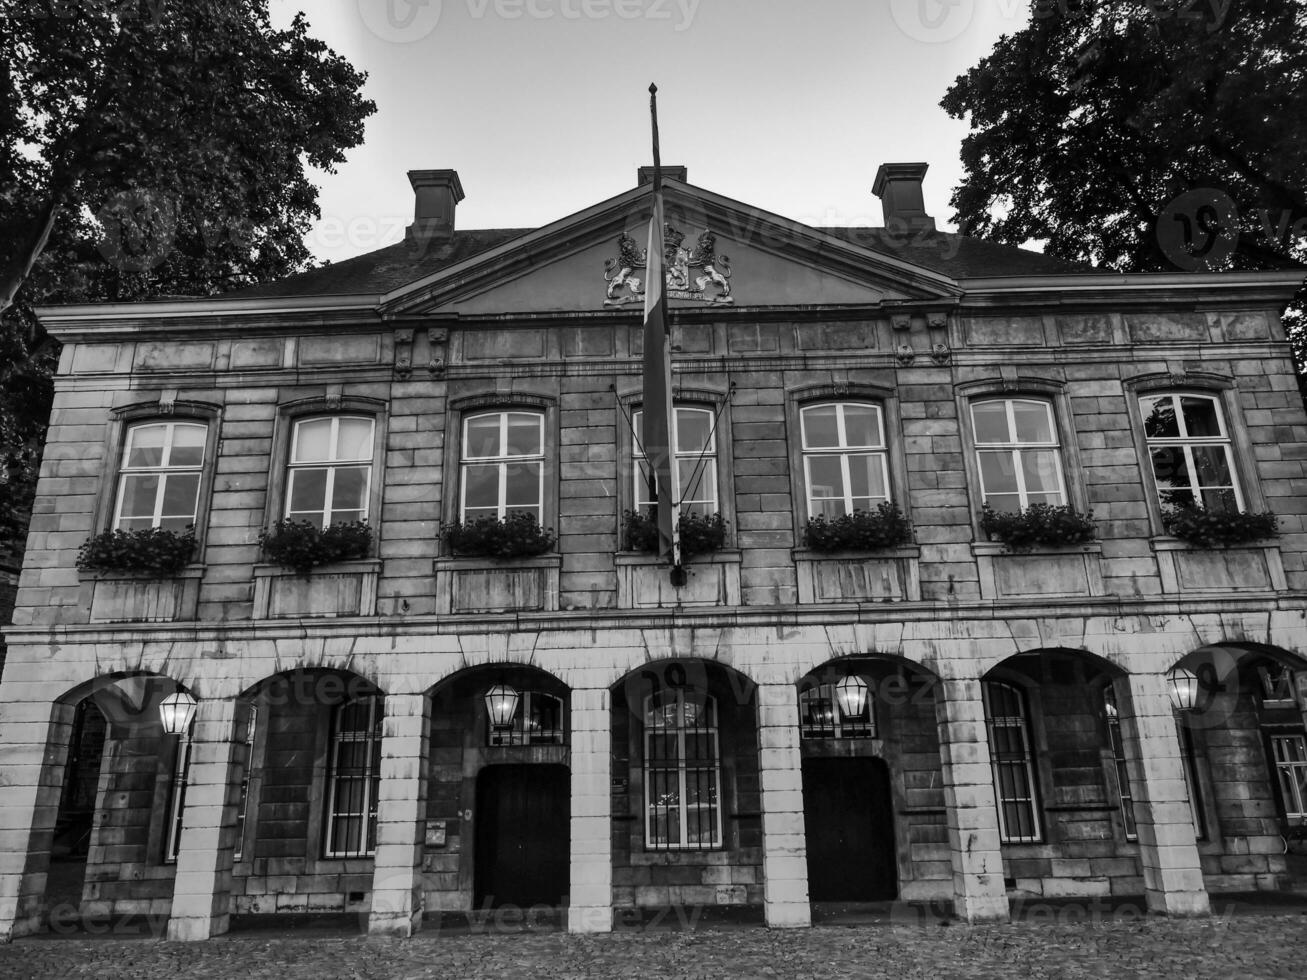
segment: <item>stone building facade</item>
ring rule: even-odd
[[[677,167],[667,185],[676,406],[686,510],[725,519],[725,540],[692,558],[683,587],[634,542],[623,515],[645,503],[639,448],[642,240],[650,202],[644,185],[538,230],[458,231],[453,222],[462,187],[454,171],[411,172],[417,212],[406,243],[283,281],[214,299],[43,309],[41,317],[65,348],[0,696],[0,931],[14,936],[42,928],[57,876],[76,866],[73,901],[85,915],[166,915],[173,938],[208,938],[243,913],[359,912],[372,932],[409,935],[430,914],[516,904],[566,906],[569,929],[604,932],[621,912],[673,905],[755,906],[772,926],[806,926],[816,901],[946,902],[965,920],[1004,919],[1012,897],[1142,895],[1156,912],[1205,914],[1211,893],[1294,887],[1307,783],[1301,680],[1307,641],[1307,423],[1279,317],[1302,273],[1109,275],[938,231],[920,204],[924,165],[893,164],[877,175],[886,228],[809,228],[693,186]],[[79,546],[101,531],[193,525],[198,543],[188,565],[168,574],[78,567]],[[371,530],[365,551],[304,571],[270,562],[259,533],[287,516],[322,525],[364,519]],[[453,555],[442,526],[518,513],[556,532],[538,555]],[[868,550],[818,550],[809,521],[893,502],[911,523],[911,536]],[[1275,513],[1279,533],[1222,547],[1173,536],[1168,515],[1193,497],[1222,512]],[[1022,548],[992,540],[983,507],[1010,514],[1040,503],[1093,515],[1090,528]],[[199,702],[188,734],[164,734],[158,705],[179,690]],[[491,725],[485,696],[501,684],[518,695],[512,725]],[[1196,675],[1196,704],[1175,709],[1174,668]]]

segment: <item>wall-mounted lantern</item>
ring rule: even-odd
[[[197,701],[188,693],[180,690],[163,699],[159,708],[164,733],[172,735],[182,735],[188,731],[196,711]]]
[[[867,703],[868,687],[861,677],[854,675],[848,675],[835,685],[835,697],[841,708],[845,717],[854,718],[860,717],[864,711]]]
[[[513,719],[517,709],[520,697],[519,693],[509,685],[502,683],[497,683],[487,691],[484,700],[486,711],[493,729],[507,729],[512,727]]]
[[[1171,670],[1167,677],[1171,702],[1175,709],[1181,711],[1188,711],[1193,710],[1197,702],[1199,688],[1197,675],[1183,667],[1176,667]]]

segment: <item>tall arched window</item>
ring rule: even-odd
[[[876,404],[835,402],[805,406],[800,412],[801,437],[808,517],[841,517],[856,510],[869,511],[890,499],[887,458],[882,410]]]
[[[337,858],[367,856],[373,853],[376,845],[377,799],[380,782],[381,740],[385,698],[379,694],[356,698],[341,704],[334,711],[326,787],[325,856]]]
[[[717,705],[714,697],[678,689],[655,693],[644,698],[644,751],[646,847],[657,850],[686,849],[709,849],[722,845]]]
[[[324,528],[335,523],[367,520],[371,481],[375,420],[369,417],[331,416],[298,420],[294,426],[288,478],[286,518],[306,520]]]
[[[971,406],[972,430],[984,503],[997,511],[1015,512],[1037,503],[1061,505],[1066,504],[1057,431],[1051,404],[1040,399],[1004,398],[973,402]]]
[[[191,422],[155,421],[132,425],[126,430],[119,474],[118,490],[114,514],[114,529],[128,531],[159,527],[173,531],[183,531],[187,526],[195,524],[208,427],[205,423]]]
[[[1000,837],[1003,842],[1033,842],[1042,839],[1037,806],[1035,772],[1028,714],[1024,694],[1017,688],[1001,682],[990,681],[983,684],[983,690],[994,784],[999,820]]]
[[[1196,505],[1215,512],[1243,510],[1243,499],[1236,476],[1231,442],[1218,399],[1213,396],[1184,392],[1147,395],[1139,400],[1154,480],[1162,509]]]
[[[1118,703],[1114,686],[1110,682],[1104,686],[1102,693],[1109,748],[1112,753],[1126,840],[1133,841],[1137,839],[1137,830],[1134,809]]]
[[[504,519],[513,513],[527,513],[543,524],[544,472],[544,414],[532,411],[495,411],[466,416],[463,422],[463,437],[461,445],[460,521],[469,522],[486,517]]]

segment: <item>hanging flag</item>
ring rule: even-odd
[[[670,349],[664,267],[664,223],[656,99],[656,85],[650,85],[654,167],[652,214],[649,227],[644,300],[642,445],[649,466],[651,499],[656,501],[660,556],[667,557],[676,575],[682,566],[679,542],[679,502],[674,474],[676,429],[672,393]]]

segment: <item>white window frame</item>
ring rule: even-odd
[[[1205,487],[1201,484],[1192,484],[1189,489],[1197,506],[1204,507],[1203,494],[1204,489],[1218,491],[1233,490],[1236,508],[1241,511],[1245,509],[1244,497],[1240,484],[1233,444],[1221,400],[1218,396],[1203,392],[1184,390],[1169,390],[1144,393],[1138,396],[1138,404],[1151,474],[1157,501],[1164,512],[1175,506],[1164,501],[1162,497],[1164,490],[1158,479],[1153,452],[1157,449],[1179,449],[1183,451],[1188,475],[1196,481],[1199,474],[1193,454],[1195,448],[1206,447],[1222,449],[1231,482],[1231,487],[1219,486]],[[1208,402],[1213,406],[1219,429],[1218,436],[1190,436],[1187,431],[1181,403],[1182,397]],[[1147,422],[1152,410],[1145,404],[1170,398],[1175,416],[1178,436],[1150,437],[1147,432]]]
[[[693,405],[675,405],[675,417],[678,431],[682,414],[698,413],[708,417],[708,436],[706,448],[684,449],[677,443],[672,470],[674,482],[673,498],[679,502],[682,492],[680,481],[680,463],[687,460],[693,462],[693,471],[698,470],[701,458],[703,463],[700,481],[701,495],[681,502],[682,512],[709,515],[720,511],[719,487],[718,442],[716,437],[718,413],[711,408]],[[643,469],[649,464],[639,437],[644,409],[637,409],[631,414],[632,430],[633,475],[635,510],[643,513],[657,504],[650,498],[648,482]]]
[[[825,401],[802,406],[799,411],[807,512],[809,518],[818,517],[818,511],[814,504],[811,462],[815,456],[836,456],[840,459],[843,490],[842,500],[845,516],[854,512],[851,471],[851,460],[856,457],[878,457],[881,462],[882,485],[877,495],[871,487],[872,506],[891,501],[888,452],[885,432],[884,411],[881,405],[864,401]],[[851,406],[871,409],[875,412],[878,441],[875,445],[853,445],[849,443],[846,424],[846,409]],[[838,445],[830,447],[809,446],[807,414],[815,409],[835,407]],[[819,498],[824,501],[842,499],[834,496]]]
[[[867,696],[862,717],[849,717],[836,696],[835,683],[823,683],[802,689],[799,693],[800,736],[804,739],[872,739],[878,737],[878,732],[872,697]],[[810,723],[805,720],[809,715],[807,710],[810,706],[821,715],[822,723]]]
[[[1123,821],[1124,834],[1127,841],[1134,841],[1138,839],[1136,818],[1133,807],[1134,803],[1130,781],[1118,702],[1114,686],[1109,683],[1103,687],[1102,695],[1109,750],[1112,754]]]
[[[517,707],[509,729],[496,729],[487,721],[487,746],[494,747],[558,744],[565,744],[566,704],[562,698],[540,691],[529,690],[520,692]],[[531,728],[535,709],[543,701],[551,702],[556,706],[558,725],[556,729]]]
[[[1029,843],[1042,841],[1042,824],[1039,811],[1038,790],[1030,725],[1030,710],[1026,694],[1019,686],[1003,681],[984,681],[982,687],[994,788],[1001,843]],[[1001,759],[997,749],[995,733],[998,728],[1016,729],[1020,734],[1021,752],[1016,755],[1006,752]],[[1024,774],[1028,795],[1004,796],[1002,773],[1008,767]],[[995,687],[1011,692],[1016,701],[1020,715],[995,715],[992,692]],[[1028,815],[1031,832],[1024,835],[1017,833],[1015,828],[1009,827],[1006,811],[1007,806],[1024,808]]]
[[[284,516],[288,519],[301,520],[316,520],[321,528],[327,527],[334,508],[334,491],[336,474],[339,469],[363,469],[365,473],[359,520],[369,520],[376,435],[376,419],[368,415],[341,414],[337,415],[314,415],[295,419],[292,426],[291,450],[287,470]],[[297,473],[310,470],[327,470],[322,510],[318,511],[291,511]],[[328,458],[323,460],[298,460],[301,426],[330,419],[331,423]],[[366,454],[355,458],[343,458],[339,456],[339,429],[341,421],[360,421],[369,423],[370,431]]]
[[[498,482],[497,518],[502,521],[511,513],[534,511],[537,523],[544,525],[545,427],[545,415],[542,411],[523,409],[498,409],[473,413],[463,416],[460,463],[459,522],[466,522],[467,471],[470,465],[481,466],[496,465]],[[531,462],[539,463],[535,507],[507,504],[508,466]],[[521,416],[534,419],[538,428],[539,453],[531,454],[508,454],[508,421],[511,416]],[[469,427],[472,422],[498,415],[500,453],[489,456],[476,456],[469,453]]]
[[[384,695],[376,694],[359,697],[335,706],[333,712],[326,783],[323,853],[326,858],[370,857],[375,853],[377,821],[377,798],[380,778],[379,767],[382,734],[381,727],[384,716]],[[361,781],[361,807],[357,810],[338,810],[337,801],[339,784],[345,778]],[[340,727],[342,715],[348,708],[360,702],[368,703],[368,723],[365,730],[343,732]],[[360,742],[365,744],[363,768],[343,774],[340,767],[340,753],[342,744]],[[332,848],[337,822],[346,819],[358,820],[358,838],[351,834],[344,847]]]
[[[1307,737],[1301,732],[1272,732],[1268,734],[1272,751],[1272,759],[1279,785],[1286,818],[1291,827],[1307,825],[1307,771]],[[1285,748],[1292,742],[1299,748],[1296,759]]]
[[[1021,458],[1022,452],[1035,450],[1044,451],[1053,450],[1057,479],[1058,507],[1069,503],[1062,461],[1062,452],[1055,408],[1050,400],[1041,398],[1019,397],[978,397],[969,403],[971,431],[982,503],[988,504],[990,492],[985,485],[984,467],[980,460],[985,454],[996,455],[1007,454],[1015,477],[1019,508],[1025,510],[1031,505]],[[1008,430],[1012,435],[1012,441],[996,442],[982,442],[979,438],[975,415],[976,407],[999,403],[1005,406]],[[1017,404],[1036,405],[1043,409],[1047,417],[1050,440],[1022,442],[1018,439],[1014,408]],[[1036,491],[1044,495],[1048,491]]]
[[[661,851],[718,849],[722,847],[722,811],[723,807],[719,732],[720,718],[716,699],[710,695],[702,695],[703,708],[701,714],[710,713],[713,724],[694,727],[685,725],[685,690],[677,689],[645,696],[643,703],[643,752],[645,845],[647,850]],[[674,808],[654,806],[655,774],[676,772],[677,801],[675,808],[681,840],[676,842],[655,837],[655,811]],[[711,809],[714,818],[709,827],[712,837],[710,842],[687,842],[690,813]],[[691,766],[686,753],[686,733],[710,735],[711,758],[709,762],[698,761]],[[677,757],[674,765],[666,764],[667,760],[654,760],[651,748],[653,738],[675,732]],[[695,779],[706,778],[715,802],[710,804],[689,804],[687,791],[692,774]],[[656,697],[674,698],[674,725],[653,725],[653,702]],[[696,826],[702,828],[702,822],[696,819]]]
[[[129,476],[156,474],[159,478],[151,518],[151,527],[160,527],[164,518],[184,517],[188,515],[164,515],[162,511],[168,482],[171,477],[195,475],[196,490],[189,517],[189,525],[197,524],[199,500],[208,441],[208,424],[204,422],[144,420],[127,425],[119,467],[117,498],[115,502],[113,529],[121,529],[124,521],[123,508]],[[130,466],[128,462],[137,434],[151,428],[163,428],[165,432],[160,464],[156,466]],[[190,466],[170,466],[176,430],[180,428],[190,428],[202,430],[204,434],[200,462]],[[146,515],[137,515],[134,520]]]

